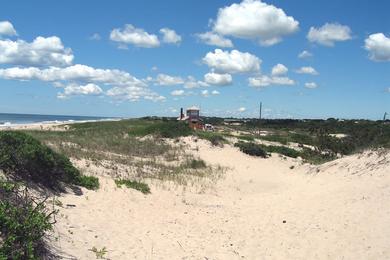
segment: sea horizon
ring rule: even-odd
[[[65,122],[86,121],[95,121],[115,119],[121,119],[121,117],[107,117],[99,116],[67,115],[59,115],[39,114],[17,113],[0,113],[0,127],[5,126],[9,126],[23,124],[51,123]]]

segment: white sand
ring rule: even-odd
[[[72,204],[76,206],[61,208],[56,228],[59,238],[55,245],[63,251],[63,255],[74,256],[78,259],[92,259],[96,257],[89,249],[106,247],[108,253],[104,256],[110,259],[390,259],[390,153],[346,157],[319,167],[300,165],[299,160],[283,159],[276,155],[268,159],[254,158],[243,154],[233,147],[211,148],[206,142],[199,140],[195,145],[199,146],[198,155],[209,163],[218,163],[231,168],[217,185],[203,193],[196,193],[152,186],[152,194],[144,195],[137,191],[124,188],[118,190],[111,179],[101,177],[102,188],[96,192],[84,190],[84,196],[65,195],[59,199],[65,204]]]

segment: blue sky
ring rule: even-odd
[[[159,1],[22,1],[3,1],[0,13],[0,112],[137,117],[147,115],[176,115],[181,107],[201,106],[203,115],[247,117],[258,116],[258,102],[263,102],[265,116],[271,118],[362,118],[379,119],[385,111],[390,112],[390,19],[387,15],[390,5],[389,1],[347,0],[310,0],[282,1],[278,0],[212,1],[173,0]]]

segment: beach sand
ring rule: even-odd
[[[298,159],[288,159],[275,155],[267,159],[256,158],[243,154],[236,148],[227,145],[223,148],[211,147],[208,142],[201,140],[195,142],[190,138],[184,138],[192,148],[192,152],[211,164],[218,164],[228,167],[226,174],[213,186],[198,192],[169,185],[151,184],[151,194],[145,195],[135,190],[116,187],[113,180],[107,177],[100,177],[101,187],[98,191],[83,190],[84,195],[65,194],[58,199],[64,204],[60,209],[52,243],[64,258],[85,259],[96,259],[95,253],[90,250],[95,246],[98,250],[106,247],[105,259],[390,259],[390,154],[384,151],[366,152],[362,154],[345,157],[318,167],[304,164]]]

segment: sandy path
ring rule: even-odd
[[[219,148],[210,148],[207,143],[200,141],[194,145],[199,146],[198,155],[210,163],[223,165],[231,168],[226,174],[226,178],[220,181],[214,188],[202,193],[196,193],[174,189],[169,190],[156,186],[152,186],[152,194],[145,196],[136,191],[116,188],[112,180],[101,178],[102,187],[98,192],[86,191],[83,196],[66,195],[60,199],[65,204],[72,204],[76,206],[61,209],[57,227],[60,237],[56,243],[63,251],[80,259],[94,259],[94,254],[87,249],[107,247],[108,252],[105,256],[110,259],[385,259],[390,257],[390,174],[390,164],[385,164],[367,174],[359,175],[351,175],[343,165],[344,159],[350,164],[359,160],[354,157],[346,158],[330,165],[322,166],[320,174],[308,174],[309,166],[299,166],[297,161],[280,159],[277,155],[267,159],[259,159],[248,156],[231,147]],[[288,167],[295,165],[293,171]]]

